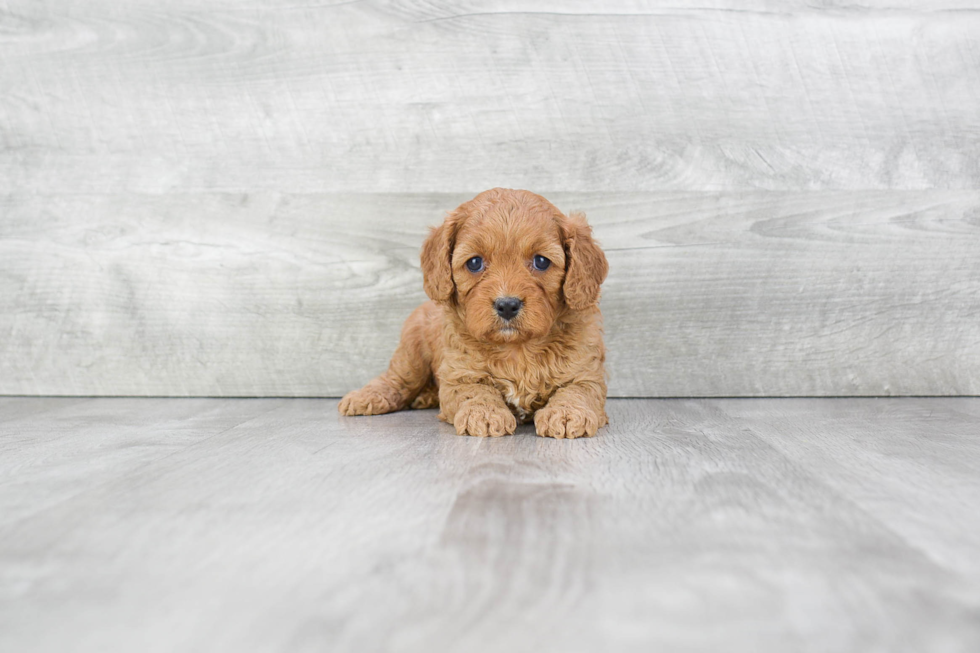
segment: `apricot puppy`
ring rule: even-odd
[[[440,407],[439,418],[454,425],[458,435],[497,436],[514,433],[517,423],[533,419],[538,435],[559,438],[593,436],[608,420],[604,409],[606,393],[601,315],[598,305],[600,286],[609,271],[606,258],[593,239],[583,214],[564,215],[543,197],[527,191],[496,188],[484,192],[450,212],[442,225],[433,229],[422,247],[421,258],[425,292],[432,300],[418,307],[408,318],[387,371],[340,401],[339,410],[344,415],[380,414],[408,408]]]

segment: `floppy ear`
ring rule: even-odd
[[[566,256],[566,273],[563,290],[567,306],[573,310],[582,310],[596,304],[599,298],[600,287],[608,272],[608,264],[604,254],[592,237],[590,227],[581,213],[571,213],[561,222]]]
[[[424,290],[429,297],[438,302],[444,302],[450,300],[456,289],[452,278],[451,265],[452,251],[458,226],[464,218],[463,206],[449,214],[443,224],[438,227],[432,228],[428,237],[423,244],[421,252],[421,267],[423,274],[423,284]]]

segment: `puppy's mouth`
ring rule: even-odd
[[[512,341],[520,337],[521,333],[519,329],[515,326],[510,324],[504,324],[496,329],[494,335],[498,338],[504,341]]]

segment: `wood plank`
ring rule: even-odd
[[[828,400],[815,411],[813,401],[790,399],[758,405],[752,401],[724,400],[713,404],[729,418],[744,422],[752,433],[800,466],[820,468],[824,482],[867,512],[878,515],[883,524],[945,568],[954,568],[974,579],[980,588],[980,558],[968,552],[980,550],[980,527],[971,520],[963,521],[961,511],[980,504],[980,442],[977,425],[980,421],[980,403],[960,399],[906,398],[899,400],[868,399],[843,402]],[[927,514],[929,527],[922,529]]]
[[[559,2],[553,0],[446,3],[420,2],[138,2],[9,0],[1,11],[0,96],[0,187],[44,194],[58,192],[473,192],[494,186],[526,187],[542,191],[596,191],[976,188],[980,177],[980,51],[980,3],[974,1],[825,3],[710,2],[687,8],[675,2]]]
[[[643,196],[608,225],[600,222],[599,234],[610,247],[616,274],[609,277],[603,307],[609,334],[610,366],[617,394],[642,396],[933,395],[980,394],[980,229],[977,192],[956,194],[900,193],[723,194]]]
[[[21,413],[20,418],[0,421],[0,503],[0,526],[7,527],[72,499],[75,495],[113,481],[115,473],[134,474],[144,465],[195,445],[279,406],[278,400],[226,400],[200,399],[177,402],[164,399],[91,399],[78,402],[62,398],[54,401],[63,405],[54,410],[45,410],[53,400],[47,397],[24,402],[21,398],[6,399]]]
[[[487,440],[458,437],[429,410],[367,418],[339,418],[332,400],[287,400],[223,432],[213,433],[207,415],[231,415],[262,402],[98,399],[83,425],[89,458],[108,461],[75,476],[76,458],[16,468],[0,493],[34,502],[37,508],[17,523],[0,524],[0,649],[37,651],[208,650],[456,651],[538,650],[835,651],[973,651],[980,642],[980,572],[973,555],[980,519],[975,509],[980,451],[968,436],[980,412],[980,400],[613,400],[610,426],[594,439],[568,442],[536,438],[525,425],[515,437]],[[173,443],[158,419],[164,407],[184,417],[188,435]],[[61,476],[78,490],[64,501],[49,503],[41,480]],[[171,450],[149,461],[126,453],[135,435]],[[29,423],[31,437],[44,437],[45,426],[61,433],[60,418]],[[0,431],[0,440],[29,433],[15,429]]]
[[[384,370],[405,316],[424,299],[417,255],[427,227],[468,196],[461,194],[314,194],[208,194],[162,195],[0,195],[0,394],[98,395],[337,396]],[[612,265],[603,296],[612,396],[880,395],[980,394],[980,191],[865,192],[805,193],[557,193],[550,197],[561,209],[585,209]]]
[[[0,423],[32,418],[55,411],[61,411],[78,405],[87,401],[85,398],[45,397],[32,398],[38,401],[22,402],[23,397],[0,397]]]

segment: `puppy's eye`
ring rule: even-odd
[[[478,256],[475,256],[466,261],[465,265],[468,270],[473,273],[477,273],[483,270],[484,266],[484,263],[482,258]]]
[[[536,270],[543,271],[547,269],[551,266],[551,261],[545,257],[540,255],[535,255],[533,258],[533,266]]]

